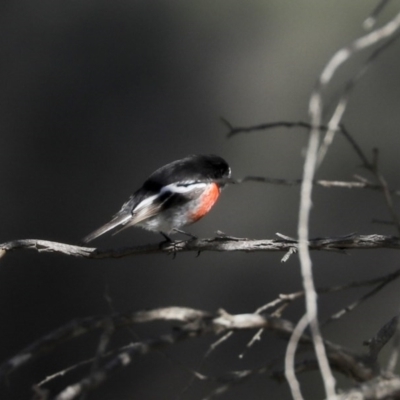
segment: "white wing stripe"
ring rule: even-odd
[[[192,181],[194,182],[183,182],[173,183],[163,187],[158,194],[150,196],[151,197],[146,198],[139,203],[133,211],[134,214],[136,214],[142,210],[153,204],[156,199],[161,195],[167,192],[173,193],[177,193],[181,194],[188,193],[194,190],[199,189],[204,189],[208,184],[203,182],[198,182]]]
[[[204,182],[198,182],[192,181],[194,182],[183,182],[173,183],[166,186],[161,189],[160,194],[164,193],[168,191],[174,193],[187,193],[197,189],[204,189],[208,184]]]
[[[149,206],[155,202],[153,201],[159,197],[159,195],[158,194],[151,196],[143,200],[132,210],[134,214],[141,210],[148,207]]]

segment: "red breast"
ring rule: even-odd
[[[207,214],[210,210],[217,200],[220,194],[220,189],[218,185],[212,182],[204,192],[201,197],[199,206],[191,216],[192,223],[197,221]]]

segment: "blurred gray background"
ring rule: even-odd
[[[318,75],[335,51],[364,33],[360,25],[377,3],[369,0],[227,1],[59,1],[3,1],[0,6],[0,166],[1,174],[0,219],[0,242],[28,238],[74,243],[109,219],[152,171],[168,162],[193,153],[216,153],[230,162],[235,179],[250,175],[292,179],[301,177],[307,133],[300,129],[278,129],[227,139],[221,116],[235,125],[245,126],[280,120],[289,121],[307,120],[308,99]],[[175,259],[161,254],[115,260],[83,260],[57,255],[18,251],[0,260],[0,360],[6,359],[41,336],[75,318],[118,311],[147,309],[175,305],[214,311],[222,307],[231,313],[250,312],[281,294],[301,289],[298,258],[293,257],[285,264],[280,263],[282,254],[265,253],[249,254],[229,253],[179,254]],[[200,399],[216,386],[211,382],[196,382],[182,394],[192,377],[191,368],[210,376],[219,376],[228,371],[259,367],[281,353],[286,345],[267,332],[242,359],[237,358],[254,333],[241,333],[222,346],[199,368],[203,356],[215,338],[204,338],[140,358],[88,398],[101,400],[154,399]],[[381,153],[381,168],[391,187],[400,188],[398,169],[400,61],[398,42],[378,59],[353,92],[344,122],[366,152],[377,146]],[[240,237],[273,238],[276,232],[296,236],[299,188],[250,183],[228,187],[213,211],[189,230],[200,237],[212,236],[216,230]],[[389,215],[380,192],[315,188],[310,236],[334,236],[353,232],[397,234],[390,226],[371,224],[372,218],[389,219]],[[396,251],[354,251],[348,256],[335,253],[313,254],[316,285],[320,287],[373,277],[393,271],[399,266]],[[399,283],[394,283],[354,312],[324,330],[326,338],[361,351],[361,343],[397,312]],[[52,373],[94,354],[98,336],[92,335],[64,346],[11,376],[8,384],[0,386],[1,399],[31,398],[30,386]],[[338,135],[317,175],[318,179],[351,180],[354,173],[369,177],[348,144]],[[220,399],[289,399],[289,389],[260,375],[222,395]],[[104,248],[158,242],[159,235],[133,228],[113,237],[106,235],[93,244]],[[366,291],[358,290],[321,298],[320,311],[322,320]],[[343,81],[355,73],[369,53],[363,53],[341,68],[326,99],[331,100],[341,91]],[[155,326],[117,333],[115,346],[168,331],[168,326]],[[304,395],[318,399],[324,395],[317,372],[303,376]],[[49,385],[54,391],[79,378],[80,371]],[[285,317],[296,320],[304,310],[301,300],[287,311]],[[384,23],[398,11],[396,2],[385,9],[379,22]]]

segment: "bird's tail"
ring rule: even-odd
[[[94,231],[85,237],[83,238],[83,242],[87,243],[102,235],[118,226],[123,225],[129,220],[133,217],[131,213],[127,213],[127,214],[118,215],[112,220]]]

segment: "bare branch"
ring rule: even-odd
[[[296,352],[298,345],[300,339],[303,334],[309,323],[309,318],[307,314],[304,314],[297,324],[289,341],[288,345],[286,349],[285,360],[285,376],[289,385],[293,399],[296,400],[303,400],[303,397],[301,393],[300,386],[299,382],[296,376],[295,360]]]
[[[366,19],[363,23],[363,25],[364,29],[368,30],[372,28],[375,25],[377,18],[382,11],[389,2],[389,0],[380,0],[376,7]]]
[[[378,169],[378,150],[374,148],[374,158],[372,162],[369,162],[367,158],[361,149],[344,126],[342,126],[342,132],[352,145],[362,161],[365,167],[372,172],[375,176],[381,187],[384,194],[386,203],[398,232],[400,233],[400,219],[397,213],[394,208],[393,200],[391,194],[391,192],[385,179]]]
[[[342,394],[336,397],[339,400],[375,400],[394,399],[398,399],[400,395],[400,377],[396,376],[391,377],[378,377],[355,388],[349,390]]]
[[[317,293],[323,295],[356,288],[372,286],[390,282],[400,276],[400,269],[392,273],[376,278],[359,281],[355,281],[340,285],[317,288]],[[369,347],[369,359],[375,360],[383,346],[390,340],[394,333],[397,322],[397,317],[382,327],[375,337],[363,343]],[[303,290],[288,294],[280,294],[278,298],[259,308],[255,312],[255,314],[260,314],[271,308],[286,306],[290,303],[304,296]],[[36,385],[40,387],[48,382],[80,367],[96,360],[96,357],[79,362],[47,377]],[[240,373],[234,373],[235,381],[242,379],[254,374],[266,373],[276,364],[280,361],[279,357],[265,367],[256,370],[244,371],[240,371]],[[229,331],[211,345],[209,349],[203,357],[203,361],[210,356],[215,349],[233,335],[235,331]],[[128,349],[130,345],[118,349],[106,352],[103,357],[108,357],[116,354]],[[252,339],[246,346],[247,351],[260,336],[264,329],[260,329]],[[315,369],[317,365],[316,361],[308,361],[306,370]],[[282,380],[284,376],[284,372],[273,372],[272,377]],[[296,365],[296,373],[305,371],[304,362]],[[274,311],[271,315],[277,317],[281,316],[278,308],[278,312]],[[199,378],[199,372],[193,371],[193,378]],[[223,381],[223,378],[214,378],[212,380]],[[244,357],[242,353],[239,357]],[[205,379],[203,375],[201,379]],[[166,308],[163,312],[166,313]],[[188,386],[193,382],[191,381]]]
[[[146,311],[142,311],[130,313],[120,313],[110,316],[89,317],[75,320],[41,338],[1,365],[0,366],[0,378],[31,361],[39,355],[52,350],[58,345],[83,335],[89,332],[100,329],[107,329],[110,325],[110,320],[115,329],[125,326],[141,323],[145,323],[157,320],[172,321],[189,324],[193,321],[202,319],[206,320],[212,315],[202,311],[189,308],[179,307],[168,307]]]
[[[207,334],[216,334],[236,330],[258,329],[263,328],[274,332],[283,337],[288,337],[292,330],[292,324],[288,321],[266,315],[248,314],[231,315],[223,310],[213,316],[206,312],[187,308],[172,307],[159,309],[128,314],[120,314],[110,317],[93,317],[74,321],[42,338],[0,366],[0,378],[19,368],[40,355],[67,340],[71,340],[94,329],[102,329],[112,322],[115,328],[132,324],[161,320],[180,321],[183,325],[180,330],[175,329],[172,333],[153,339],[146,340],[129,346],[123,351],[80,381],[66,388],[55,398],[62,400],[73,399],[98,386],[111,376],[111,374],[130,364],[134,355],[143,354],[169,346],[181,341]],[[301,342],[311,343],[305,335]]]
[[[399,356],[400,336],[400,328],[399,319],[397,322],[396,328],[393,339],[392,349],[388,362],[387,361],[386,373],[391,374],[393,374],[396,368],[398,361]]]
[[[237,238],[229,236],[216,236],[218,237],[172,242],[164,246],[157,244],[111,249],[99,249],[37,239],[25,239],[12,241],[0,244],[0,251],[4,255],[8,252],[19,250],[35,250],[41,253],[57,253],[74,257],[81,257],[91,259],[107,259],[149,254],[167,254],[185,252],[201,252],[206,251],[229,252],[235,251],[246,252],[287,252],[292,249],[297,249],[299,243],[295,240],[285,239],[266,239],[258,240],[243,238]],[[341,251],[355,249],[374,249],[381,248],[400,249],[400,241],[399,237],[375,234],[363,235],[350,234],[345,236],[316,238],[308,241],[309,250],[330,251]]]
[[[299,255],[306,301],[306,309],[307,319],[310,326],[316,355],[328,399],[335,397],[335,379],[331,371],[319,326],[317,306],[317,295],[313,281],[312,264],[308,243],[309,225],[309,219],[311,207],[311,197],[315,172],[317,164],[321,162],[339,126],[347,105],[347,96],[357,77],[349,83],[344,94],[338,103],[330,120],[323,144],[319,150],[320,132],[319,127],[322,123],[323,106],[322,91],[330,82],[337,69],[356,52],[368,47],[392,35],[400,26],[400,12],[384,26],[354,41],[349,45],[337,51],[324,68],[311,95],[309,103],[309,110],[311,122],[311,128],[304,167],[303,178],[301,189],[298,229],[299,245]],[[393,209],[390,194],[388,196],[387,186],[382,176],[377,176],[384,191],[387,202],[400,234],[400,221]],[[299,387],[295,384],[292,388],[292,395],[296,398],[301,399]],[[306,322],[296,328],[302,333],[306,327]],[[294,346],[292,350],[294,355],[296,348],[296,339],[293,339]],[[286,363],[284,368],[289,368],[294,373],[294,369]]]
[[[367,189],[379,191],[382,191],[382,186],[378,184],[375,184],[363,178],[362,181],[344,181],[318,180],[314,180],[312,184],[326,188],[335,188],[358,189]],[[247,176],[247,177],[240,179],[236,181],[237,183],[248,182],[260,182],[270,184],[290,186],[296,186],[302,184],[302,179],[287,179],[271,178],[256,176]],[[390,189],[389,190],[390,193],[396,196],[400,196],[400,190]]]
[[[340,319],[344,315],[352,311],[366,300],[373,296],[380,291],[390,283],[396,279],[400,276],[400,269],[394,273],[388,275],[382,279],[380,283],[376,287],[371,290],[349,305],[348,305],[328,318],[323,324],[323,326],[335,320]]]
[[[76,398],[99,385],[109,378],[111,374],[130,364],[134,355],[143,354],[169,346],[179,341],[193,338],[207,334],[231,333],[236,330],[251,329],[264,329],[272,331],[285,340],[288,340],[294,329],[292,322],[265,314],[247,314],[231,315],[224,311],[214,315],[204,311],[178,307],[170,307],[131,313],[121,313],[110,316],[91,317],[73,321],[42,338],[25,349],[0,366],[0,377],[18,369],[42,354],[51,350],[65,341],[72,340],[93,330],[106,329],[112,325],[114,329],[139,323],[144,323],[159,320],[178,322],[182,325],[181,329],[155,339],[147,340],[127,346],[119,350],[117,356],[115,350],[103,355],[115,357],[103,365],[97,365],[94,371],[75,384],[70,386],[60,393],[58,398],[63,400]],[[328,341],[324,341],[327,351],[327,356],[332,368],[359,381],[365,381],[377,374],[376,359],[371,350],[368,355],[358,355]],[[388,276],[326,288],[318,289],[319,293],[328,293],[350,288],[378,284],[398,275],[399,270]],[[296,373],[317,368],[317,363],[311,360],[310,362],[303,361],[296,365]],[[297,338],[301,344],[310,347],[312,343],[311,338],[306,335],[302,334]],[[297,292],[290,295],[284,295],[280,296],[283,300],[300,298],[305,293]],[[235,374],[234,383],[251,375],[251,370],[245,373]],[[379,333],[380,342],[384,341]],[[271,369],[264,367],[265,372]],[[225,385],[225,390],[231,385]]]
[[[371,46],[378,42],[387,38],[394,34],[400,25],[400,13],[383,26],[357,39],[349,45],[337,51],[325,68],[320,78],[320,84],[324,85],[328,84],[338,67],[346,61],[356,52]]]
[[[395,225],[400,234],[400,219],[395,210],[394,209],[392,195],[398,196],[399,192],[395,190],[391,190],[388,186],[386,181],[382,175],[378,170],[376,163],[369,161],[360,147],[343,125],[339,125],[338,128],[350,143],[362,162],[364,167],[371,171],[375,176],[380,185],[374,185],[364,181],[365,186],[361,185],[359,187],[375,188],[384,191],[385,199]],[[302,122],[289,123],[287,122],[278,122],[250,127],[245,128],[241,127],[235,128],[229,123],[225,121],[230,130],[227,136],[231,136],[235,134],[273,128],[281,126],[290,128],[295,127],[300,127],[310,129],[312,128],[313,124]],[[244,180],[254,180],[269,183],[277,183],[284,184],[282,181],[276,180],[269,180],[266,178],[249,177]],[[294,180],[296,181],[287,181],[285,184],[297,184],[302,181]],[[328,130],[328,126],[319,125],[318,130]],[[319,181],[313,181],[316,183],[322,185]],[[354,188],[358,185],[350,185]],[[341,186],[346,188],[346,185]]]
[[[280,127],[291,128],[295,128],[300,127],[309,130],[311,129],[311,125],[309,122],[299,121],[295,122],[283,121],[279,121],[270,123],[266,123],[258,125],[247,127],[235,127],[229,122],[225,119],[221,117],[221,121],[228,127],[228,132],[227,137],[229,138],[238,134],[243,133],[251,133],[255,131],[265,130],[272,129]],[[326,130],[329,128],[326,126],[320,126],[319,128],[322,130]]]
[[[222,377],[212,378],[213,381],[225,383],[213,390],[211,394],[202,400],[209,400],[214,398],[230,389],[233,386],[241,383],[256,375],[267,374],[272,378],[281,383],[285,378],[284,371],[280,370],[272,370],[280,360],[276,358],[264,366],[256,369],[235,371],[226,374]],[[377,375],[377,372],[364,364],[363,357],[345,356],[343,354],[328,351],[328,357],[330,361],[332,369],[344,375],[352,378],[358,381],[366,381]],[[298,374],[318,370],[318,363],[315,358],[307,359],[295,363],[295,373]]]
[[[369,352],[371,357],[377,357],[379,353],[382,349],[393,336],[395,334],[399,320],[399,316],[395,316],[380,329],[374,337],[369,340],[364,342],[364,346],[365,345],[369,347]]]
[[[298,229],[299,245],[298,249],[303,285],[305,293],[305,297],[307,321],[310,327],[315,351],[326,394],[329,399],[335,397],[335,388],[336,382],[331,370],[319,326],[318,316],[317,293],[316,293],[313,279],[312,264],[309,246],[309,220],[312,203],[311,197],[314,177],[317,161],[320,131],[316,127],[321,124],[322,103],[316,100],[312,94],[309,105],[309,110],[312,124],[304,167],[303,178],[303,182],[301,187]],[[296,336],[301,335],[307,324],[299,324],[297,327],[298,332],[293,339],[294,347],[292,351],[295,355],[298,340]],[[292,395],[301,398],[300,392],[292,391]],[[285,362],[286,369],[289,362]],[[297,389],[295,384],[292,389]],[[289,356],[286,360],[290,360]]]
[[[37,341],[0,366],[0,377],[4,378],[6,374],[12,372],[26,364],[30,361],[66,341],[71,340],[96,329],[103,329],[112,323],[115,329],[134,324],[160,320],[180,322],[181,327],[169,333],[154,339],[149,339],[126,346],[103,365],[97,365],[96,369],[79,381],[63,390],[55,399],[64,400],[71,400],[97,387],[109,378],[114,373],[130,364],[136,355],[141,355],[173,345],[179,341],[192,339],[200,336],[212,334],[217,335],[238,330],[267,329],[287,341],[295,329],[290,321],[264,314],[244,314],[232,315],[222,310],[214,315],[204,311],[178,307],[170,307],[132,313],[117,314],[113,316],[93,317],[77,320],[58,329]],[[374,364],[365,362],[366,358],[333,343],[326,341],[325,345],[327,349],[329,360],[335,365],[335,369],[358,380],[364,381],[371,378],[375,372]],[[308,335],[302,334],[298,338],[300,344],[311,347],[312,341]]]
[[[394,30],[393,35],[385,42],[372,52],[372,53],[354,76],[349,79],[346,83],[342,94],[339,100],[338,100],[336,108],[328,124],[329,128],[325,136],[322,144],[319,150],[318,158],[319,164],[323,160],[328,148],[332,142],[335,134],[340,128],[340,121],[341,121],[347,106],[351,92],[355,87],[357,83],[367,71],[372,64],[381,54],[384,51],[394,43],[399,38],[399,34],[394,35]],[[358,51],[358,49],[354,47],[353,52]],[[357,39],[354,43],[357,43],[361,39]],[[372,41],[369,45],[375,44]],[[364,37],[370,36],[369,34]]]

